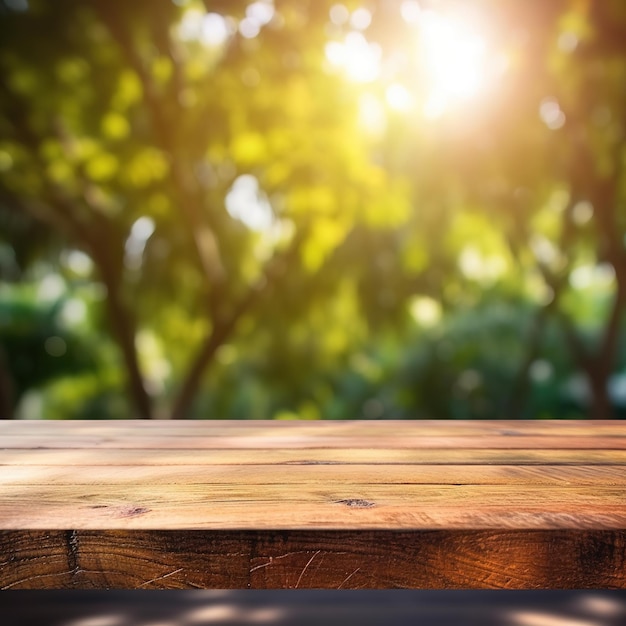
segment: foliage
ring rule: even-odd
[[[478,0],[472,2],[283,0],[231,1],[4,0],[0,5],[0,239],[1,385],[16,391],[6,415],[58,417],[411,418],[604,417],[621,407],[622,320],[626,297],[623,151],[626,18],[621,2]],[[51,277],[61,285],[55,305],[34,297]],[[60,327],[56,314],[69,299],[84,312]],[[45,352],[55,337],[65,343],[63,357]],[[26,302],[13,295],[31,293]]]
[[[2,410],[11,412],[28,389],[42,385],[52,380],[93,370],[96,365],[85,338],[68,327],[62,318],[63,306],[67,303],[62,299],[52,302],[40,303],[37,299],[37,295],[24,290],[3,289],[0,304],[0,344],[3,350],[0,354],[3,364],[2,373],[6,376],[4,368],[10,368],[10,379],[3,379]]]

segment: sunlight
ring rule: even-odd
[[[234,182],[225,199],[226,208],[231,217],[240,221],[252,230],[259,232],[271,230],[275,220],[273,211],[266,196],[260,188],[258,180],[250,174],[245,174],[238,177]]]
[[[377,81],[383,89],[384,99],[390,110],[404,113],[421,112],[426,119],[435,120],[456,106],[484,95],[493,78],[507,69],[506,58],[490,49],[485,26],[479,16],[457,6],[449,11],[424,9],[416,2],[407,0],[400,5],[400,13],[410,32],[409,40],[391,55],[385,56],[379,43],[371,40],[369,28],[373,15],[363,7],[351,12],[342,4],[333,5],[328,16],[335,28],[345,28],[343,37],[326,42],[325,55],[330,66],[343,72],[350,82],[371,84]]]
[[[422,11],[418,20],[419,38],[418,54],[426,74],[428,94],[425,100],[424,111],[426,116],[432,118],[439,117],[456,101],[466,100],[477,95],[485,85],[487,74],[487,42],[472,26],[471,22],[431,11]]]
[[[621,601],[611,598],[591,595],[582,597],[579,603],[579,606],[581,610],[592,612],[597,615],[608,616],[606,617],[620,615],[622,612],[624,607]]]
[[[117,626],[121,624],[125,621],[121,614],[104,614],[102,615],[83,617],[69,623],[65,626]]]
[[[574,619],[569,616],[565,616],[555,615],[543,612],[527,611],[519,611],[512,614],[511,616],[515,624],[519,626],[600,626],[596,620],[584,620]]]
[[[398,83],[393,83],[386,89],[386,99],[389,106],[393,109],[400,111],[406,111],[412,106],[413,102],[412,96],[408,89],[403,85]]]
[[[334,41],[327,43],[325,50],[326,56],[332,65],[343,68],[349,78],[355,82],[367,83],[376,80],[380,73],[380,66],[382,51],[378,44],[368,42],[366,38],[359,32],[351,31],[346,36],[344,42]]]
[[[192,624],[201,623],[205,623],[216,620],[222,621],[233,620],[241,617],[240,611],[232,604],[216,604],[212,605],[204,605],[193,609],[185,614],[185,623]]]
[[[411,302],[409,307],[410,313],[416,323],[424,327],[431,327],[436,325],[441,320],[442,314],[442,310],[441,305],[438,301],[428,297],[416,297]]]
[[[187,9],[179,25],[179,37],[184,41],[197,41],[207,47],[219,48],[224,46],[237,30],[243,38],[252,39],[258,36],[262,28],[269,24],[275,16],[275,9],[272,0],[257,0],[247,6],[244,17],[238,22],[230,16],[224,16],[215,12],[205,12],[197,8]]]
[[[125,244],[125,252],[124,263],[128,268],[137,270],[141,268],[145,248],[148,241],[155,231],[156,226],[153,219],[147,216],[142,216],[135,221],[132,226],[128,237]]]

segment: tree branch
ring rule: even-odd
[[[290,246],[284,253],[276,255],[267,262],[259,279],[254,283],[226,317],[215,319],[213,328],[192,362],[173,406],[172,413],[172,419],[183,419],[187,416],[193,399],[201,382],[202,377],[218,350],[234,332],[239,321],[265,293],[276,284],[280,276],[286,269],[290,261],[295,258],[309,229],[303,228],[294,238]]]
[[[161,101],[161,97],[134,43],[128,26],[119,16],[115,5],[107,1],[94,0],[93,5],[108,29],[112,37],[124,54],[130,66],[136,73],[142,85],[145,99],[150,115],[154,132],[159,146],[170,158],[170,177],[178,204],[186,220],[188,230],[195,247],[202,272],[211,285],[225,281],[225,272],[216,235],[207,222],[200,208],[200,201],[190,168],[182,166],[180,152],[177,148],[173,132],[173,120],[169,119]]]

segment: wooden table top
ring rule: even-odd
[[[357,529],[440,529],[557,528],[626,529],[626,422],[423,422],[391,421],[377,422],[129,421],[33,422],[0,422],[0,529]]]
[[[156,533],[220,532],[235,542],[294,541],[307,559],[323,549],[301,550],[303,542],[310,547],[319,539],[326,546],[331,536],[344,543],[366,540],[385,543],[393,532],[451,539],[475,537],[484,550],[489,537],[517,537],[515,545],[527,547],[542,536],[542,559],[558,537],[565,541],[598,541],[611,547],[607,578],[601,580],[604,587],[626,587],[626,572],[613,572],[615,558],[626,567],[626,422],[612,421],[393,421],[291,422],[214,420],[210,421],[42,421],[0,422],[0,554],[14,549],[9,544],[36,537],[64,542],[93,540],[156,537]],[[269,568],[262,560],[247,568],[265,577],[258,586],[290,586],[267,583]],[[5,576],[5,587],[24,586]],[[585,586],[582,574],[572,584]],[[306,571],[297,583],[305,586]],[[239,586],[231,581],[217,586]],[[507,586],[533,586],[516,582]]]

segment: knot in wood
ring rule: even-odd
[[[129,505],[122,508],[119,513],[121,517],[133,517],[137,516],[142,515],[149,512],[150,510],[149,508],[142,506],[133,505]]]
[[[336,501],[336,503],[345,505],[350,507],[361,508],[367,508],[375,506],[375,503],[364,499],[343,499]]]

